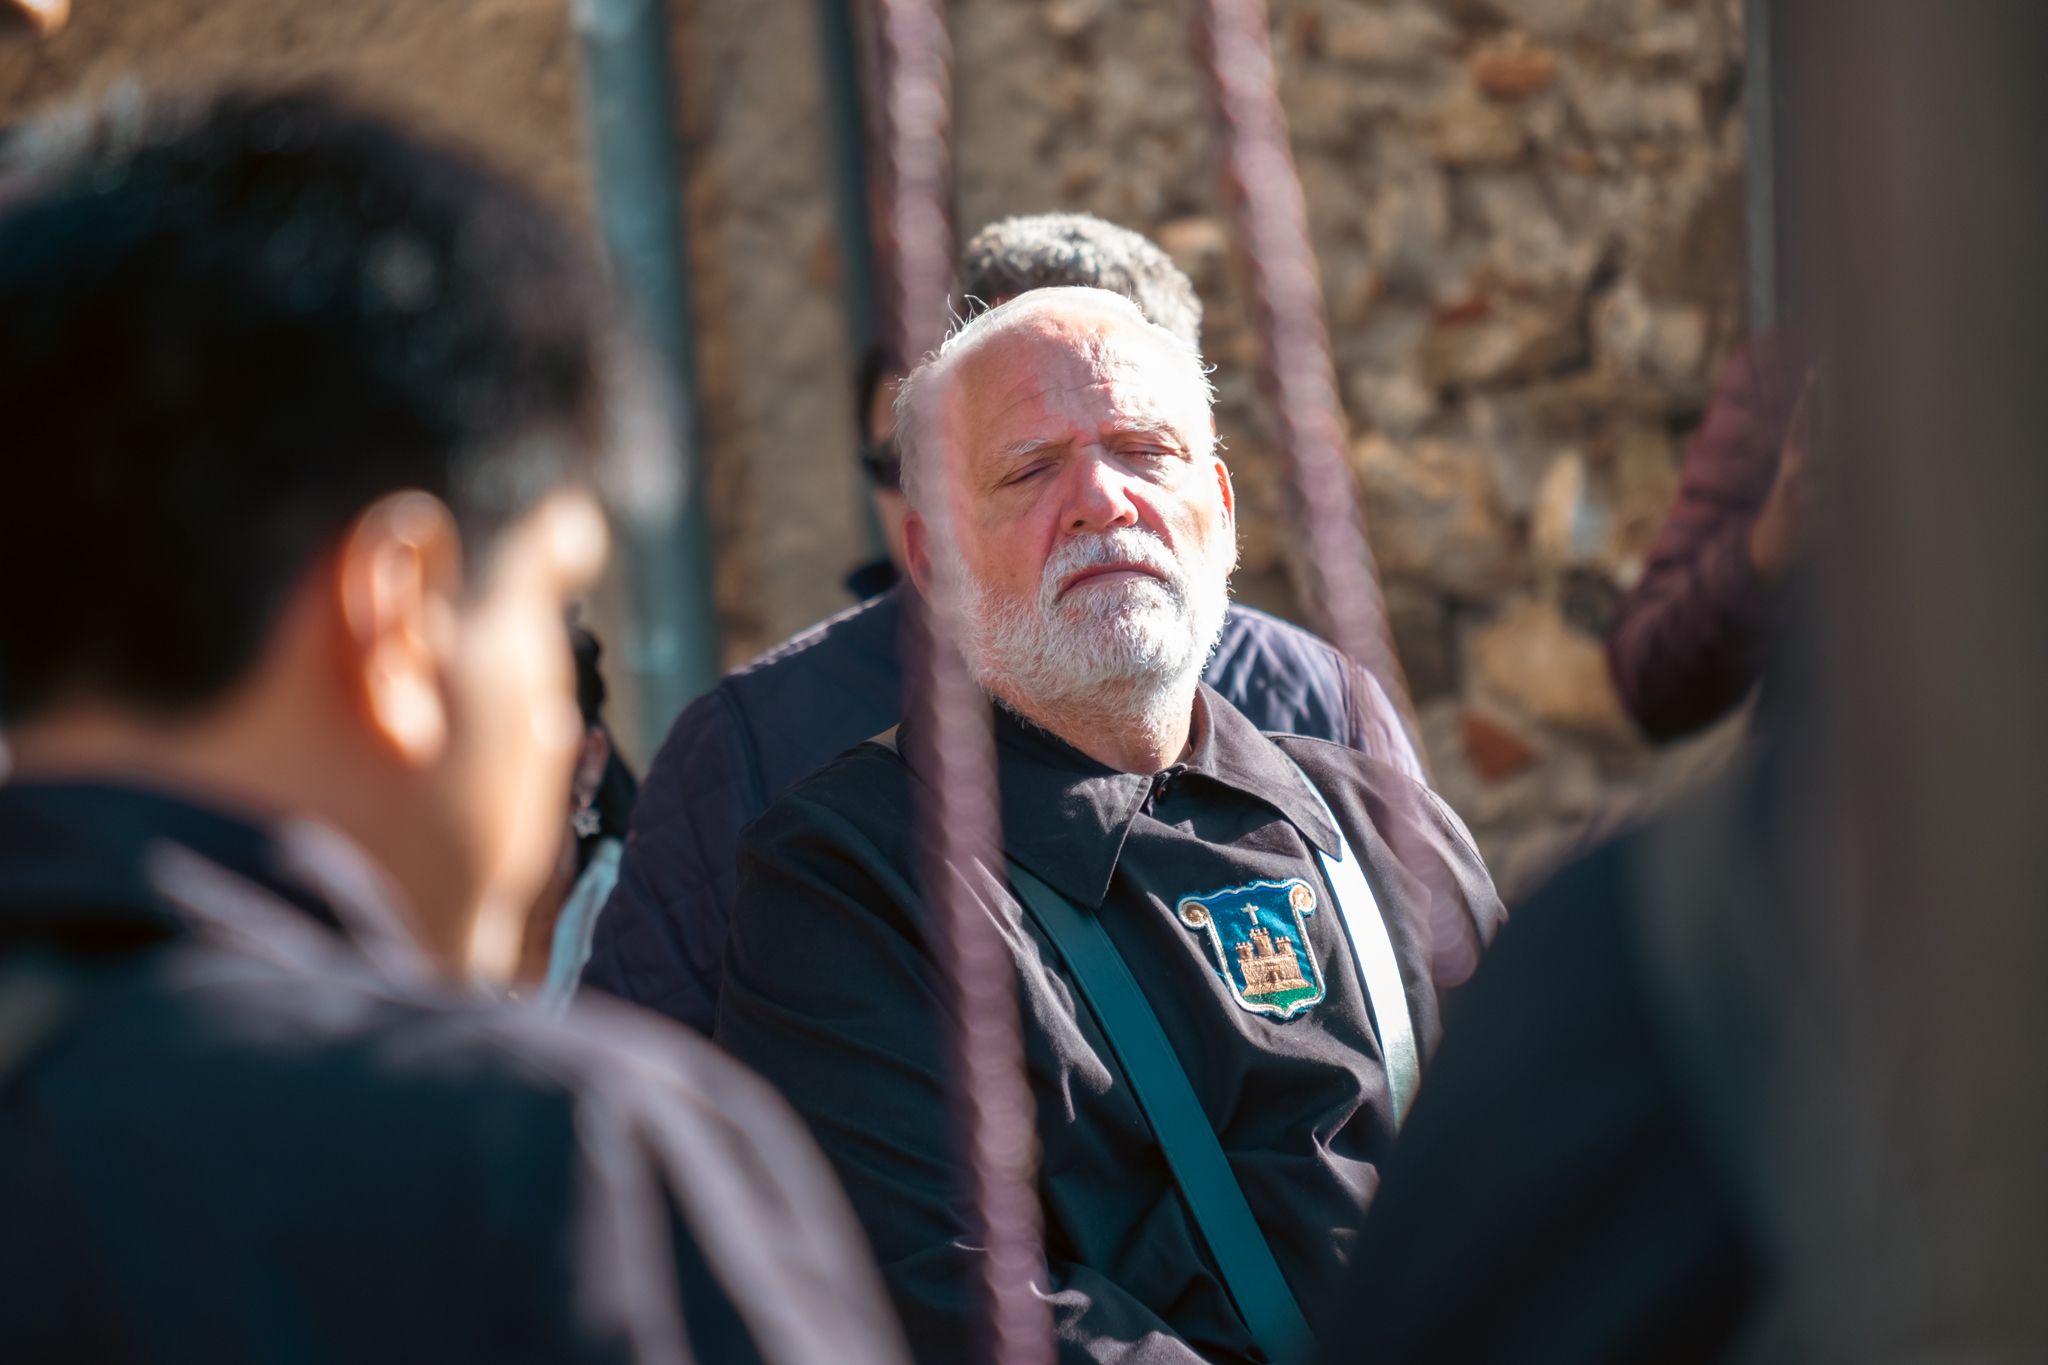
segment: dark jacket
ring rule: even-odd
[[[1005,852],[1098,920],[1136,977],[1181,1060],[1295,1296],[1309,1311],[1342,1288],[1344,1260],[1394,1132],[1392,1101],[1364,990],[1310,847],[1336,853],[1335,814],[1383,909],[1424,1056],[1437,1037],[1437,969],[1468,960],[1499,922],[1500,904],[1461,826],[1431,792],[1381,764],[1327,741],[1267,736],[1207,688],[1191,754],[1157,776],[1115,772],[1003,712],[996,725]],[[794,787],[742,836],[739,889],[716,1039],[783,1089],[833,1160],[870,1235],[920,1361],[968,1360],[981,1254],[962,1213],[948,1106],[957,1094],[945,1047],[960,1025],[935,979],[930,925],[915,883],[913,773],[898,753],[868,743]],[[1041,1151],[1039,1183],[1061,1361],[1165,1365],[1251,1361],[1255,1350],[1096,1024],[1003,877],[977,866],[966,879],[1015,960]],[[1298,975],[1283,986],[1250,968],[1284,962]],[[903,752],[918,753],[914,717],[904,722]],[[1247,900],[1262,898],[1263,942]]]
[[[526,1009],[458,1000],[434,983],[391,914],[362,892],[368,865],[332,833],[297,825],[267,831],[166,796],[108,786],[0,787],[0,1302],[0,1357],[7,1360],[302,1361],[898,1361],[897,1337],[843,1198],[811,1145],[768,1088],[698,1042],[613,1007],[551,1020]]]
[[[902,672],[899,653],[904,589],[898,588],[802,633],[726,678],[682,713],[647,771],[628,835],[619,882],[598,923],[585,983],[658,1011],[707,1033],[716,1014],[726,930],[732,914],[738,833],[788,787],[847,749],[895,724],[901,718]],[[1350,746],[1422,781],[1422,769],[1397,713],[1378,683],[1316,636],[1263,613],[1237,605],[1229,616],[1206,680],[1263,729],[1320,738]]]
[[[1723,1361],[1752,1309],[1762,1268],[1731,1173],[1740,1168],[1715,1131],[1748,1131],[1752,1120],[1714,1113],[1716,1106],[1767,1099],[1746,1065],[1727,1065],[1773,1035],[1763,1023],[1811,989],[1812,979],[1787,969],[1786,939],[1748,935],[1777,908],[1744,880],[1766,834],[1725,860],[1694,853],[1686,881],[1699,885],[1707,950],[1671,957],[1656,935],[1646,833],[1637,832],[1588,854],[1521,905],[1474,980],[1459,993],[1457,1019],[1405,1125],[1356,1252],[1349,1289],[1331,1301],[1322,1365],[1372,1365],[1385,1361],[1456,1361],[1482,1365],[1605,1365]],[[1712,996],[1712,1067],[1684,1039],[1689,1026],[1663,962]],[[1766,803],[1745,788],[1745,810],[1761,815]]]
[[[1709,726],[1739,706],[1757,684],[1779,597],[1761,581],[1749,557],[1748,536],[1775,483],[1781,451],[1803,378],[1797,342],[1785,337],[1756,341],[1729,360],[1720,377],[1702,425],[1689,442],[1683,458],[1679,494],[1651,553],[1643,578],[1621,603],[1607,643],[1610,670],[1625,706],[1646,737],[1673,740]]]

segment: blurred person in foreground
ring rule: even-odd
[[[1039,1188],[1062,1361],[1246,1362],[1263,1357],[1253,1326],[1165,1165],[1123,1050],[1136,1040],[1066,958],[1059,916],[1094,925],[1163,1029],[1195,1119],[1170,1135],[1212,1151],[1265,1245],[1225,1249],[1268,1256],[1282,1292],[1306,1307],[1332,1295],[1418,1067],[1438,1035],[1438,988],[1467,972],[1502,911],[1464,828],[1432,792],[1392,767],[1328,740],[1266,735],[1201,677],[1223,623],[1237,550],[1233,488],[1215,444],[1209,383],[1193,346],[1106,290],[1030,291],[966,323],[903,383],[902,408],[908,566],[921,590],[960,607],[963,655],[993,701],[1006,865],[960,871],[1014,955],[1043,1156]],[[915,798],[922,716],[907,715],[894,742],[863,744],[795,786],[741,837],[740,880],[716,1039],[785,1090],[841,1170],[922,1361],[968,1359],[981,1270],[945,1110],[955,1086],[944,1041],[960,1026],[935,982],[930,920],[918,888]]]
[[[1822,497],[1798,509],[1811,550],[1769,667],[1755,753],[1714,787],[1571,867],[1519,910],[1475,978],[1387,1170],[1327,1361],[1550,1362],[1975,1362],[2014,1365],[2047,1359],[2048,1072],[2039,1053],[2048,1025],[2048,916],[2042,915],[2041,812],[2048,804],[2048,726],[2039,699],[2048,656],[2041,374],[2048,357],[2048,278],[2034,265],[2048,229],[2048,86],[2040,78],[2048,8],[2021,3],[1929,7],[1921,0],[1804,0],[1773,15],[1770,64],[1786,137],[1772,178],[1788,233],[1775,247],[1827,368],[1810,398]]]
[[[1723,1142],[1731,1108],[1757,1106],[1756,1082],[1703,1061],[1753,1053],[1784,1024],[1819,973],[1781,870],[1803,853],[1783,832],[1801,817],[1770,774],[1784,766],[1775,752],[1751,755],[1704,790],[1574,861],[1520,904],[1475,978],[1460,989],[1457,1018],[1385,1168],[1385,1182],[1356,1246],[1350,1285],[1323,1306],[1321,1365],[1440,1360],[1509,1365],[1677,1365],[1726,1359],[1754,1310],[1763,1266],[1742,1179]]]
[[[621,474],[635,405],[602,287],[567,232],[510,181],[322,94],[235,91],[159,102],[128,97],[17,136],[0,221],[0,392],[11,455],[0,510],[0,717],[14,770],[0,797],[0,1351],[9,1360],[895,1361],[895,1331],[831,1174],[769,1089],[708,1049],[622,1010],[557,1019],[476,999],[460,981],[511,972],[526,908],[549,871],[579,732],[563,613],[603,565],[607,532],[593,488]]]
[[[861,459],[893,562],[863,568],[854,582],[880,595],[783,643],[728,677],[683,712],[650,766],[626,846],[618,888],[601,916],[586,982],[709,1033],[715,1015],[733,899],[738,832],[795,781],[900,719],[904,687],[900,643],[908,585],[897,584],[907,507],[901,490],[893,408],[898,372],[877,352],[860,366],[855,397],[864,436]],[[1394,707],[1377,681],[1311,633],[1249,607],[1232,605],[1208,664],[1206,680],[1258,727],[1343,743],[1421,780],[1424,772]],[[961,287],[968,299],[992,305],[1041,287],[1084,286],[1107,289],[1129,299],[1151,320],[1199,351],[1201,304],[1191,282],[1156,245],[1135,232],[1084,214],[1047,214],[999,220],[975,235],[962,254]]]

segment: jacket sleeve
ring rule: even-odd
[[[1678,497],[1653,549],[1642,580],[1623,600],[1607,644],[1610,670],[1626,708],[1648,738],[1672,740],[1709,725],[1736,707],[1756,683],[1771,617],[1772,597],[1751,566],[1748,533],[1773,488],[1782,442],[1796,397],[1798,376],[1789,343],[1763,343],[1739,353],[1725,367],[1702,425],[1686,448]]]
[[[807,1122],[842,1181],[869,1236],[917,1359],[930,1365],[974,1358],[981,1314],[982,1248],[970,1224],[951,1119],[958,1102],[946,1051],[958,1023],[933,987],[935,969],[917,921],[913,889],[904,873],[843,816],[799,793],[784,798],[743,838],[739,895],[732,930],[716,1041],[778,1086]],[[1173,1365],[1235,1358],[1183,1343],[1152,1311],[1099,1274],[1060,1259],[1049,1245],[1050,1299],[1062,1362]]]
[[[633,812],[616,885],[597,921],[583,984],[662,1013],[700,1033],[709,1034],[714,1024],[722,971],[724,940],[733,902],[739,830],[763,805],[744,733],[722,688],[700,698],[683,712],[650,765]]]
[[[578,1014],[578,1042],[545,1055],[529,1049],[508,1065],[549,1077],[484,1095],[471,1105],[473,1149],[449,1183],[483,1182],[454,1224],[471,1224],[479,1246],[447,1293],[490,1331],[478,1358],[512,1361],[710,1361],[790,1365],[821,1360],[904,1365],[901,1338],[857,1226],[816,1149],[773,1091],[698,1040],[681,1039],[638,1016],[608,1018],[602,1009]]]
[[[1352,748],[1382,762],[1427,787],[1430,781],[1400,714],[1380,681],[1364,667],[1339,655],[1339,665],[1346,675],[1350,732],[1345,741]]]

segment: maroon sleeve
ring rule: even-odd
[[[1608,640],[1609,665],[1622,700],[1642,731],[1652,739],[1670,740],[1705,727],[1737,707],[1756,682],[1774,600],[1749,561],[1747,534],[1773,488],[1782,443],[1803,374],[1793,342],[1776,336],[1755,341],[1727,362],[1701,425],[1686,448],[1678,496],[1639,584],[1624,598]]]

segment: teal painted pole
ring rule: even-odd
[[[878,340],[874,271],[875,263],[866,143],[866,124],[861,85],[860,43],[851,0],[818,0],[819,43],[827,129],[832,162],[835,215],[849,345],[856,356]],[[886,543],[870,499],[862,498],[862,516],[871,552],[879,556],[886,551]],[[849,381],[844,387],[850,397],[852,386]]]
[[[683,706],[717,681],[720,656],[703,460],[691,456],[699,448],[688,246],[680,201],[684,163],[673,127],[674,93],[664,0],[574,0],[571,17],[581,48],[582,98],[599,221],[612,273],[672,398],[674,448],[682,497],[665,505],[625,508],[616,532],[631,599],[631,622],[618,654],[632,678],[641,741],[651,752]]]

